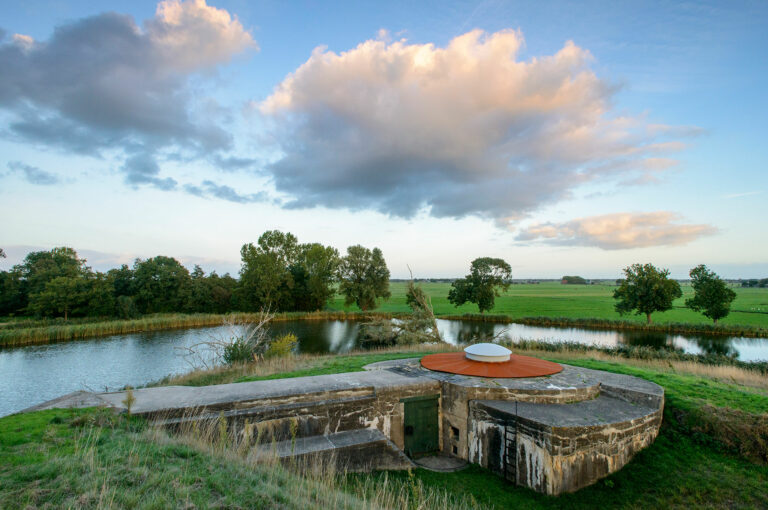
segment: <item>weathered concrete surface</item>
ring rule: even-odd
[[[356,472],[360,471],[409,469],[415,467],[412,461],[380,431],[376,429],[358,429],[331,434],[307,437],[261,445],[254,449],[251,455],[255,458],[275,458],[281,461],[299,463],[305,461],[312,465],[317,462],[332,463],[338,471]]]
[[[207,386],[202,387],[170,386],[148,388],[133,390],[135,401],[132,408],[133,414],[161,414],[165,416],[182,415],[191,411],[216,411],[224,409],[240,409],[262,405],[266,402],[280,402],[285,403],[308,402],[328,399],[332,395],[339,398],[342,394],[348,396],[372,395],[374,391],[393,390],[403,387],[412,387],[422,385],[430,385],[436,388],[435,381],[427,377],[408,377],[388,371],[371,371],[270,380]],[[124,410],[125,391],[98,394],[109,406],[119,410]]]
[[[511,477],[517,483],[551,495],[578,490],[621,468],[640,450],[651,444],[657,435],[661,421],[662,407],[652,408],[608,396],[601,396],[596,399],[577,403],[549,405],[493,401],[476,401],[472,403],[472,420],[470,461]],[[508,438],[515,438],[510,442],[505,441],[505,428]]]
[[[22,413],[61,408],[75,408],[98,407],[105,407],[109,406],[109,402],[103,398],[100,394],[84,391],[76,391],[25,409],[18,412]]]

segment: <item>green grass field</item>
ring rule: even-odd
[[[508,291],[496,299],[496,306],[490,313],[507,315],[513,318],[534,317],[544,317],[589,318],[645,322],[645,317],[634,315],[621,317],[614,309],[615,301],[612,296],[615,287],[607,285],[563,285],[559,283],[511,285]],[[734,288],[738,296],[732,305],[731,315],[719,322],[724,325],[745,325],[768,328],[768,288]],[[674,323],[709,324],[713,322],[700,314],[684,307],[685,299],[692,296],[692,287],[684,285],[682,298],[675,301],[673,310],[653,314],[653,322],[658,323]],[[447,297],[450,287],[449,283],[420,283],[431,298],[436,315],[449,315],[479,312],[476,305],[467,304],[457,308],[448,302]],[[406,282],[393,282],[390,286],[392,297],[387,301],[381,301],[377,311],[397,313],[410,311],[405,301]],[[352,311],[357,310],[356,306],[346,307],[340,295],[329,305],[332,309]]]

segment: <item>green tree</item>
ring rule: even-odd
[[[23,312],[28,304],[26,287],[26,283],[22,278],[21,272],[18,265],[9,271],[0,271],[0,316],[14,315]]]
[[[86,260],[79,257],[74,249],[67,247],[58,247],[48,251],[30,252],[19,267],[21,277],[25,280],[30,297],[34,294],[44,291],[46,284],[57,277],[81,278],[90,274],[90,269],[86,265]]]
[[[213,306],[213,298],[212,289],[209,280],[207,279],[203,270],[199,265],[195,265],[190,275],[190,283],[187,289],[187,295],[185,298],[185,311],[190,312],[204,313],[212,311]]]
[[[694,291],[694,297],[686,300],[685,305],[695,311],[700,311],[703,315],[713,320],[714,324],[717,324],[718,320],[725,317],[729,314],[731,304],[736,297],[736,293],[716,274],[708,269],[705,265],[699,265],[692,269],[689,274],[691,278]]]
[[[299,253],[298,239],[292,234],[275,231],[266,231],[258,240],[257,245],[250,243],[244,245],[241,249],[241,262],[239,293],[238,299],[241,309],[253,311],[264,309],[275,311],[291,309],[291,292],[294,283],[290,269],[297,261]]]
[[[338,250],[332,247],[327,247],[317,243],[301,244],[296,263],[290,269],[294,285],[292,289],[293,310],[306,311],[322,310],[335,293],[335,281],[340,261]]]
[[[448,301],[458,307],[468,302],[477,304],[481,313],[494,308],[495,304],[495,297],[499,296],[499,291],[508,289],[511,277],[511,266],[501,258],[484,257],[475,259],[471,264],[470,273],[465,278],[454,280],[448,295]]]
[[[81,305],[86,297],[85,284],[85,279],[72,277],[61,276],[53,279],[47,282],[43,290],[32,295],[29,306],[30,310],[40,315],[49,316],[63,314],[65,320],[68,320],[69,315],[73,308]]]
[[[100,272],[96,272],[84,281],[84,307],[76,311],[83,315],[103,317],[110,316],[114,316],[116,312],[115,305],[115,295],[114,288],[112,283],[106,274]]]
[[[225,313],[233,310],[233,298],[235,290],[238,284],[237,280],[226,273],[221,277],[214,271],[207,277],[211,290],[211,307],[210,311],[214,313]]]
[[[623,315],[634,311],[637,315],[645,314],[649,325],[652,321],[651,314],[658,311],[671,310],[674,299],[681,297],[682,293],[680,286],[677,281],[668,278],[670,271],[666,269],[660,270],[651,264],[633,264],[623,270],[625,277],[619,286],[614,292],[613,297],[618,301],[615,305],[615,310]]]
[[[377,297],[388,299],[391,295],[389,291],[389,282],[390,274],[380,248],[375,248],[371,250],[359,245],[348,247],[346,256],[342,258],[339,267],[339,290],[345,297],[345,305],[355,303],[361,310],[365,311],[376,308]]]
[[[114,295],[116,298],[122,296],[132,296],[134,289],[134,277],[133,270],[128,265],[124,264],[119,268],[110,269],[107,273],[107,277],[114,289]]]
[[[146,260],[137,259],[134,265],[133,292],[135,304],[140,313],[177,312],[182,311],[190,282],[189,271],[174,258],[163,256],[157,256]]]

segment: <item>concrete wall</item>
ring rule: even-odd
[[[621,468],[640,450],[650,445],[657,436],[661,420],[661,409],[639,418],[621,422],[590,426],[556,427],[497,411],[478,402],[472,402],[471,407],[472,424],[469,436],[471,444],[469,460],[502,475],[506,473],[512,476],[513,482],[550,495],[578,490]],[[516,447],[512,456],[514,465],[504,465],[504,426],[515,427],[516,421]]]
[[[465,460],[471,460],[469,434],[473,421],[470,416],[470,403],[475,400],[490,400],[513,401],[547,404],[558,404],[582,401],[597,397],[599,393],[599,386],[549,390],[522,390],[502,387],[472,386],[442,382],[442,389],[443,401],[441,422],[443,433],[442,450]]]
[[[440,394],[440,385],[436,380],[426,383],[376,388],[370,387],[266,398],[228,405],[227,410],[212,408],[190,410],[187,415],[164,420],[164,425],[173,428],[188,426],[194,422],[216,426],[222,418],[226,421],[227,427],[239,434],[245,434],[261,443],[286,440],[294,437],[308,437],[364,428],[374,428],[379,430],[400,449],[404,449],[404,405],[400,400],[405,398]]]

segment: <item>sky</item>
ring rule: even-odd
[[[26,0],[0,3],[0,245],[8,255],[0,269],[19,263],[29,251],[71,245],[98,270],[162,254],[211,271],[238,273],[240,247],[272,229],[293,232],[301,242],[319,242],[340,249],[356,244],[381,248],[394,278],[407,277],[409,265],[417,277],[460,277],[477,256],[501,257],[511,264],[514,278],[557,278],[565,274],[614,279],[630,264],[651,262],[684,279],[689,269],[703,263],[727,279],[768,276],[768,178],[768,88],[768,4],[764,2],[504,2],[271,2],[191,0],[93,2]]]

